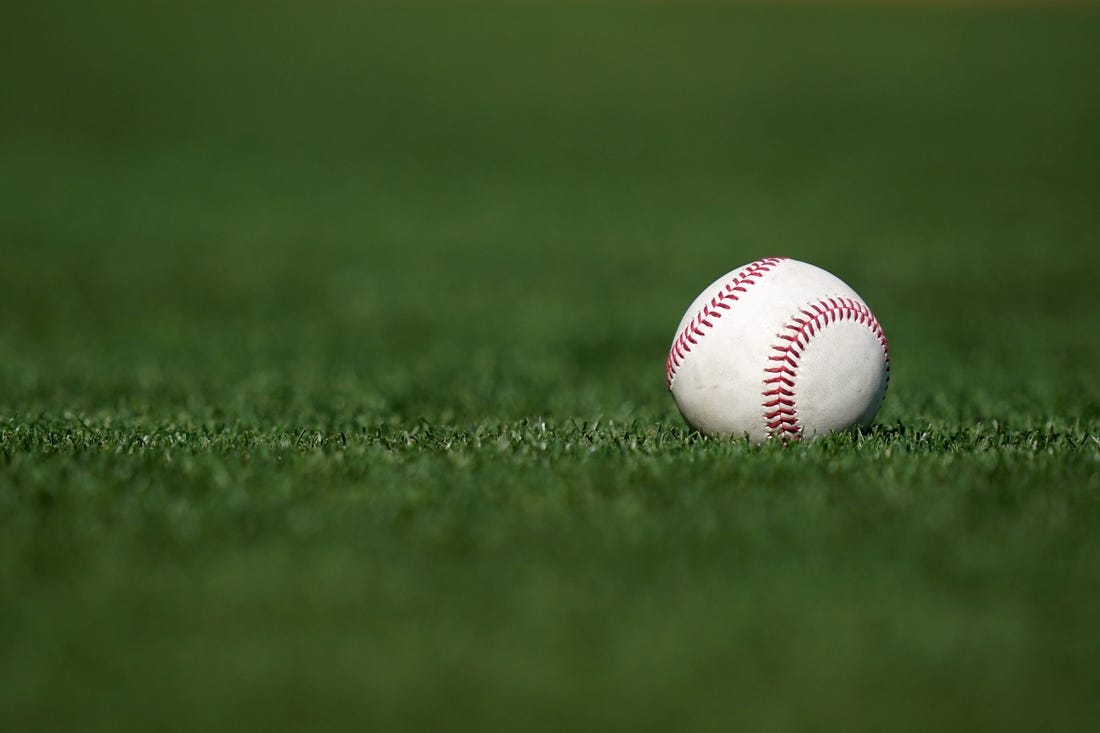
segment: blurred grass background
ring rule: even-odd
[[[7,727],[97,730],[384,725],[407,727],[765,727],[771,729],[1090,729],[1097,719],[1100,583],[1100,390],[1097,386],[1100,249],[1100,12],[1093,8],[766,7],[702,3],[219,3],[41,3],[8,11],[0,57],[5,102],[0,124],[0,719]],[[787,254],[835,271],[871,303],[891,339],[894,376],[877,432],[781,451],[690,438],[663,388],[663,359],[682,311],[705,284],[736,265],[770,254]]]

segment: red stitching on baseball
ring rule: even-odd
[[[697,337],[705,336],[705,329],[713,328],[713,321],[721,318],[724,311],[729,310],[732,303],[739,300],[739,293],[747,293],[747,287],[756,283],[758,278],[771,270],[787,257],[768,257],[756,261],[748,265],[735,275],[689,322],[676,338],[666,360],[666,383],[670,391],[677,371],[694,346],[698,344]]]
[[[889,380],[889,348],[882,327],[867,306],[851,298],[825,298],[799,311],[800,317],[796,315],[781,329],[791,334],[777,333],[778,342],[771,348],[773,353],[768,359],[776,365],[765,369],[763,404],[764,416],[769,437],[778,437],[784,441],[801,439],[802,427],[799,423],[795,402],[795,382],[802,353],[811,338],[828,325],[845,320],[855,321],[870,328],[882,346],[886,367],[887,385]]]

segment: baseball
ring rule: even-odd
[[[666,364],[667,386],[689,426],[712,436],[747,436],[756,444],[771,439],[798,440],[871,423],[882,402],[889,378],[889,353],[884,331],[870,309],[854,290],[829,272],[806,263],[782,257],[768,257],[733,270],[706,288],[690,306],[679,325]]]

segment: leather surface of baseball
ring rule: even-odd
[[[889,376],[889,352],[884,332],[870,309],[853,289],[829,272],[815,266],[788,258],[768,257],[733,270],[708,286],[690,306],[679,324],[666,364],[667,385],[687,423],[697,430],[713,436],[745,436],[757,443],[771,439],[794,440],[870,424],[882,403]]]

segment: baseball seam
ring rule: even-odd
[[[666,360],[666,381],[668,389],[671,390],[677,372],[687,355],[719,318],[747,291],[747,287],[755,284],[759,278],[770,271],[787,258],[783,257],[768,257],[753,262],[746,266],[721,288],[717,294],[696,313],[675,339]]]
[[[803,426],[799,424],[795,391],[798,367],[805,350],[812,339],[826,326],[842,321],[854,321],[867,326],[878,340],[883,350],[888,385],[890,364],[888,344],[881,326],[869,308],[861,302],[848,297],[829,297],[804,307],[785,324],[777,335],[779,341],[771,347],[772,353],[768,358],[773,365],[765,369],[763,399],[764,419],[769,438],[779,437],[784,441],[801,439]]]

